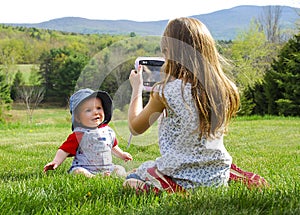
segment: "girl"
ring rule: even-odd
[[[164,76],[163,80],[154,86],[148,104],[143,108],[142,99],[143,81],[140,67],[138,71],[132,70],[129,78],[132,88],[132,95],[128,113],[129,128],[133,135],[143,134],[159,117],[164,112],[164,116],[160,118],[159,137],[159,144],[161,156],[154,161],[147,161],[137,168],[135,172],[127,176],[124,186],[128,186],[136,189],[147,190],[152,186],[156,191],[164,189],[172,192],[204,186],[216,186],[227,185],[229,178],[232,159],[223,144],[223,137],[231,119],[239,109],[239,94],[237,88],[224,73],[221,67],[223,60],[217,50],[213,39],[205,25],[195,18],[178,18],[168,22],[161,41],[161,49],[165,59],[165,63],[162,69]]]

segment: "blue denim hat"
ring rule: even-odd
[[[85,89],[81,89],[74,93],[70,98],[69,105],[70,103],[70,112],[72,115],[72,129],[73,131],[75,127],[77,127],[74,114],[77,107],[85,100],[92,97],[97,97],[101,99],[103,108],[104,110],[105,117],[103,122],[102,123],[102,124],[107,123],[109,123],[112,117],[113,108],[112,105],[112,100],[108,93],[104,91],[95,91],[88,88]]]

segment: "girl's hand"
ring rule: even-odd
[[[141,65],[139,65],[138,70],[139,71],[133,70],[131,72],[129,78],[130,83],[133,89],[136,90],[141,89],[141,91],[143,87],[143,83],[142,72],[143,70]]]

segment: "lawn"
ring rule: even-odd
[[[235,119],[230,126],[229,132],[225,139],[225,144],[233,158],[233,162],[243,169],[260,174],[270,183],[270,187],[262,190],[249,190],[244,185],[237,183],[230,184],[228,188],[207,188],[203,187],[190,192],[187,196],[176,194],[171,195],[164,193],[157,196],[151,193],[138,195],[132,190],[122,188],[123,179],[117,178],[105,178],[99,177],[88,179],[81,176],[73,176],[66,173],[73,159],[67,159],[57,170],[44,174],[42,170],[44,165],[52,160],[58,147],[71,131],[69,113],[67,109],[47,108],[39,109],[34,112],[32,125],[27,122],[26,112],[20,108],[15,108],[11,113],[11,119],[9,124],[0,126],[0,166],[0,214],[158,214],[300,214],[300,118],[270,117],[240,117]],[[135,159],[131,162],[125,163],[118,159],[114,159],[115,163],[123,165],[128,171],[138,166],[144,161],[156,158],[159,154],[156,138],[155,128],[142,137],[134,137],[128,149],[127,144],[130,134],[125,121],[118,120],[111,123],[118,136],[120,147],[132,154]]]
[[[25,83],[29,83],[30,76],[33,71],[37,71],[38,69],[38,65],[34,64],[20,64],[16,65],[12,65],[9,70],[10,73],[12,73],[13,78],[17,71],[20,71],[22,74],[23,80],[24,78]],[[3,66],[0,65],[0,70],[2,69],[3,71]]]

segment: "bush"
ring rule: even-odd
[[[119,109],[115,109],[113,113],[113,118],[112,116],[113,120],[126,120],[127,118],[127,112],[122,111]]]

